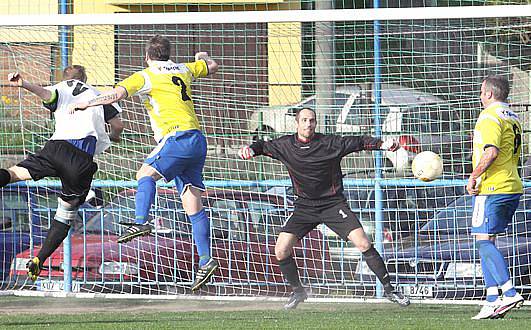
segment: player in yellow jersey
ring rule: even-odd
[[[487,301],[477,315],[471,319],[489,319],[503,317],[511,308],[520,307],[523,303],[523,298],[513,287],[508,268],[503,255],[495,245],[496,235],[505,232],[518,206],[523,190],[522,182],[518,172],[518,165],[521,148],[521,137],[522,127],[518,116],[511,110],[506,102],[509,92],[509,82],[501,76],[489,76],[482,82],[480,98],[484,109],[479,116],[474,129],[473,150],[473,170],[470,176],[466,187],[469,194],[474,195],[474,207],[472,219],[472,233],[475,237],[480,257],[487,294]],[[499,298],[499,288],[503,293],[503,299]]]
[[[191,221],[194,239],[200,259],[192,290],[197,290],[205,284],[219,266],[211,256],[210,245],[210,223],[202,204],[201,194],[205,187],[201,178],[207,152],[206,139],[200,130],[200,126],[194,110],[191,85],[194,80],[215,73],[218,69],[218,64],[208,56],[207,52],[200,52],[195,55],[195,61],[190,63],[175,63],[170,60],[171,45],[168,39],[158,35],[151,38],[147,45],[145,59],[149,67],[133,74],[118,84],[113,90],[102,94],[85,103],[72,105],[71,111],[82,110],[90,106],[112,103],[138,94],[148,113],[155,138],[158,145],[147,158],[137,174],[138,188],[136,195],[135,223],[129,224],[125,234],[119,237],[118,242],[127,242],[137,237],[151,234],[151,227],[148,223],[149,211],[154,199],[156,190],[156,181],[163,178],[167,181],[175,180],[176,187],[180,194],[184,209]]]

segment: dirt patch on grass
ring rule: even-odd
[[[0,310],[5,314],[79,314],[103,312],[121,313],[122,312],[179,312],[202,311],[232,311],[255,310],[278,310],[282,308],[283,303],[280,301],[211,301],[207,300],[177,299],[165,300],[133,299],[73,298],[37,297],[17,297],[9,296],[0,298]]]

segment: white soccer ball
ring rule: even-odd
[[[419,179],[426,182],[435,180],[442,175],[443,169],[443,162],[440,156],[433,152],[429,151],[425,151],[420,153],[413,159],[412,166],[412,171],[414,176]]]

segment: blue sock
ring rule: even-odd
[[[192,231],[193,235],[199,257],[199,266],[202,267],[208,262],[211,257],[210,250],[210,223],[206,213],[204,209],[199,212],[193,215],[189,215],[190,220],[192,224]]]
[[[498,293],[498,287],[496,281],[493,276],[489,269],[486,265],[486,262],[483,261],[483,258],[481,258],[481,263],[484,280],[486,289],[487,289],[487,296],[486,300],[489,302],[493,302],[497,300],[499,296]],[[480,243],[481,241],[476,241],[476,246],[479,251]]]
[[[135,216],[135,222],[138,224],[145,224],[148,220],[150,208],[153,203],[155,195],[156,189],[156,183],[154,179],[149,176],[139,178],[138,183],[138,189],[135,198],[136,203]]]
[[[478,248],[481,259],[482,267],[486,267],[488,274],[489,272],[496,283],[499,288],[508,281],[510,277],[508,267],[502,254],[490,240],[478,240],[476,244]]]

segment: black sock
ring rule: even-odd
[[[70,228],[71,227],[67,225],[54,219],[51,223],[47,236],[38,255],[39,260],[42,265],[47,258],[56,250],[66,237]]]
[[[391,284],[390,277],[382,258],[376,249],[372,245],[367,251],[363,252],[363,256],[369,268],[373,271],[384,287],[386,293],[390,292],[394,290],[393,286]]]
[[[8,184],[10,183],[11,177],[10,172],[5,169],[0,169],[0,188],[4,187]]]
[[[284,277],[292,287],[294,291],[299,291],[303,290],[303,288],[299,278],[297,266],[294,259],[290,256],[287,258],[282,260],[278,260],[278,264],[282,273]]]

